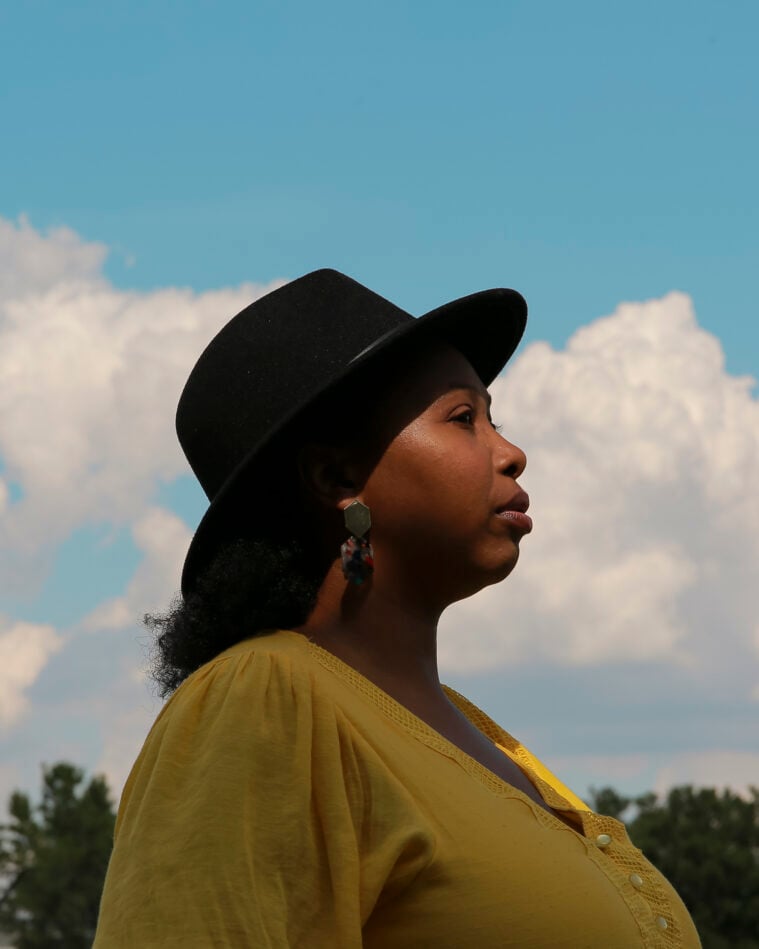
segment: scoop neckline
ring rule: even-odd
[[[315,660],[348,682],[399,725],[439,753],[454,760],[470,775],[496,794],[503,797],[514,797],[527,803],[533,811],[537,819],[552,827],[568,830],[587,840],[586,836],[560,819],[525,793],[496,774],[443,735],[392,696],[353,667],[303,634],[291,629],[279,629],[276,633],[283,633],[304,643]],[[495,745],[522,770],[529,769],[528,779],[533,782],[549,808],[555,808],[545,797],[544,788],[563,806],[554,809],[579,815],[578,809],[573,807],[549,784],[533,772],[526,754],[518,754],[524,747],[476,705],[451,687],[440,683],[450,701],[481,734]],[[459,698],[490,722],[506,741],[515,745],[515,751],[511,751],[488,735],[472,720],[466,710],[455,699]]]

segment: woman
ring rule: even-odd
[[[131,946],[310,947],[692,947],[700,945],[687,911],[669,884],[631,844],[621,823],[593,813],[520,744],[462,696],[439,683],[435,629],[444,608],[509,575],[531,523],[527,496],[517,484],[526,464],[523,451],[500,436],[490,417],[487,387],[511,355],[523,332],[527,307],[515,291],[491,290],[455,301],[417,320],[340,273],[318,270],[258,300],[227,324],[202,355],[183,392],[176,420],[181,443],[211,502],[190,547],[182,578],[183,597],[168,615],[151,620],[158,633],[157,678],[170,698],[150,732],[123,792],[95,947]]]

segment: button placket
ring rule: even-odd
[[[590,845],[589,854],[593,850],[604,853],[605,859],[599,860],[599,866],[614,868],[617,885],[631,912],[639,919],[646,917],[664,939],[663,945],[669,941],[663,936],[664,932],[671,929],[672,925],[664,916],[656,914],[666,909],[666,900],[662,900],[655,876],[653,880],[641,873],[630,870],[630,864],[623,870],[629,848],[622,844],[608,852],[608,848],[615,843],[615,839],[608,833],[590,833],[587,838]],[[632,865],[644,869],[636,860]],[[624,887],[624,882],[628,884],[628,888]],[[656,938],[656,945],[661,944]]]

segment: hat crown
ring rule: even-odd
[[[326,269],[310,273],[256,300],[230,320],[207,346],[190,374],[179,401],[176,420],[178,438],[192,468],[210,500],[255,447],[286,420],[310,403],[336,377],[342,375],[348,364],[383,337],[415,318],[379,295],[337,271]]]

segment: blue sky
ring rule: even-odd
[[[725,356],[721,376],[704,355],[703,381],[729,393],[734,377],[759,375],[759,334],[755,282],[759,261],[759,85],[754,61],[759,8],[749,1],[672,3],[323,3],[24,3],[0,10],[0,107],[5,133],[0,159],[0,217],[5,223],[5,266],[0,262],[0,327],[20,311],[28,359],[35,359],[50,295],[74,280],[87,285],[73,313],[93,313],[104,299],[116,315],[97,329],[119,351],[130,318],[150,327],[170,313],[218,308],[218,317],[194,316],[196,355],[221,321],[253,297],[243,284],[263,286],[327,265],[343,270],[417,314],[477,288],[506,285],[523,291],[531,308],[525,346],[547,341],[563,361],[537,348],[532,358],[570,376],[580,364],[565,346],[577,331],[612,313],[634,374],[636,321],[675,320],[681,335],[662,336],[655,384],[688,393],[682,363],[710,337]],[[17,691],[27,704],[8,711],[4,739],[15,757],[6,782],[35,782],[37,763],[68,747],[88,767],[107,767],[116,784],[125,773],[102,750],[113,737],[105,725],[96,735],[87,723],[87,694],[105,722],[118,717],[102,694],[114,672],[140,665],[142,632],[110,619],[109,633],[83,632],[87,615],[124,594],[149,555],[134,537],[148,510],[172,513],[190,530],[202,513],[202,497],[177,460],[155,448],[155,467],[135,450],[122,467],[140,474],[75,497],[74,481],[45,489],[60,507],[47,507],[28,438],[50,439],[46,426],[16,433],[19,403],[6,399],[0,466],[10,497],[2,563],[10,563],[0,601],[8,630],[20,623],[53,629]],[[667,755],[710,755],[737,786],[759,745],[749,697],[727,718],[731,739],[710,738],[708,748],[682,729],[654,750],[642,710],[613,701],[637,675],[657,684],[649,711],[654,721],[691,721],[694,681],[676,680],[672,656],[653,647],[636,659],[622,650],[594,663],[578,647],[563,666],[541,652],[507,653],[494,673],[475,668],[457,684],[507,726],[558,759],[579,792],[613,765],[609,780],[641,790],[661,779]],[[723,492],[749,505],[755,458],[756,389],[737,397],[735,414],[709,422],[710,402],[695,410],[696,388],[687,409],[702,419],[702,443],[728,459]],[[119,470],[105,422],[93,420],[91,408],[51,371],[38,374],[71,437],[55,434],[76,456],[78,427],[102,449],[72,471]],[[532,459],[552,459],[557,446],[535,440],[527,421],[543,416],[521,393],[503,406]],[[126,759],[156,707],[124,673],[118,700],[143,706],[144,718],[119,727]],[[552,730],[519,690],[525,680],[546,697],[560,694],[562,726]],[[171,426],[173,391],[157,389],[153,413]],[[738,594],[754,581],[751,540],[741,539],[744,569]],[[724,692],[696,705],[728,716],[729,669]],[[617,685],[588,707],[588,678]],[[730,620],[745,646],[756,633],[742,613]],[[734,437],[713,445],[714,428],[741,417]],[[670,539],[690,538],[687,511],[669,525]],[[594,744],[593,714],[618,725]],[[77,711],[68,687],[85,655]],[[132,349],[127,372],[140,387],[142,363]],[[591,358],[612,358],[598,330]],[[697,602],[677,593],[685,605],[675,625],[686,623]],[[72,372],[95,373],[88,349]],[[685,765],[673,777],[694,781],[703,772]],[[626,322],[618,307],[625,302],[642,306]],[[690,582],[673,567],[672,591]],[[22,520],[18,502],[26,496],[32,512]],[[503,698],[507,687],[520,698],[516,709]],[[171,577],[156,595],[171,596]]]
[[[2,106],[13,147],[2,149],[2,209],[11,217],[24,210],[38,227],[60,222],[114,249],[107,269],[120,286],[186,285],[201,289],[304,273],[327,261],[377,286],[415,312],[480,285],[509,281],[524,289],[535,317],[530,332],[562,342],[579,321],[610,311],[620,299],[653,297],[675,287],[693,295],[702,324],[722,335],[734,371],[752,371],[759,345],[755,321],[748,319],[757,251],[757,81],[752,56],[759,16],[755,3],[544,3],[412,4],[391,2],[361,11],[354,3],[166,4],[168,3],[21,3],[3,11]]]

